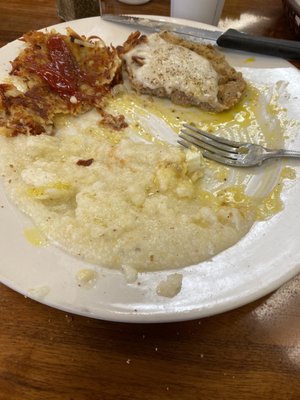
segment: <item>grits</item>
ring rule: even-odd
[[[32,218],[41,232],[64,249],[90,262],[110,268],[128,269],[132,268],[138,271],[149,271],[186,266],[206,260],[240,240],[250,228],[255,220],[255,213],[248,206],[229,200],[225,201],[226,197],[207,192],[200,186],[206,171],[200,153],[157,141],[148,143],[134,140],[124,131],[113,138],[109,129],[95,124],[87,130],[75,126],[71,129],[58,129],[55,136],[30,136],[20,135],[14,138],[0,137],[0,169],[10,195],[14,203]],[[72,124],[72,118],[67,124]]]

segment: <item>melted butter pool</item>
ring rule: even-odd
[[[250,125],[254,126],[258,126],[256,115],[255,116],[259,98],[259,93],[256,88],[249,86],[243,98],[240,103],[236,105],[233,109],[219,113],[209,112],[203,111],[195,107],[188,107],[176,105],[165,99],[155,98],[148,96],[143,96],[132,93],[122,93],[117,96],[110,105],[110,109],[124,114],[128,118],[135,120],[136,115],[146,115],[152,114],[165,121],[174,131],[178,133],[183,122],[194,123],[202,129],[213,132],[222,128],[227,128],[229,124],[232,128],[234,126],[239,129]]]

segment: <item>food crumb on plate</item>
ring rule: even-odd
[[[182,278],[183,278],[182,274],[177,273],[173,273],[173,274],[168,275],[166,279],[161,281],[158,285],[156,291],[156,292],[159,296],[172,298],[176,296],[180,291],[182,286]]]
[[[50,291],[50,290],[49,286],[39,286],[41,287],[30,288],[28,291],[28,295],[33,298],[40,300],[44,299]]]
[[[88,288],[93,286],[94,285],[96,281],[98,276],[97,272],[91,269],[81,269],[77,272],[76,277],[76,279],[79,287],[84,287]]]
[[[132,283],[136,282],[138,275],[138,271],[134,268],[130,266],[126,265],[123,265],[122,267],[122,271],[125,277],[127,283]]]

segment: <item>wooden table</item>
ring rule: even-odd
[[[157,399],[195,400],[244,399],[300,400],[300,277],[298,276],[271,295],[239,309],[217,316],[189,322],[152,325],[111,323],[72,315],[50,308],[24,297],[2,285],[0,287],[0,400],[44,400],[48,399],[73,400],[89,399],[94,400]],[[283,14],[281,0],[261,1],[226,0],[220,26],[225,27],[239,24],[240,28],[249,32],[293,39],[293,35]],[[56,13],[55,2],[50,0],[0,0],[0,46],[14,39],[27,30],[39,28],[60,22]]]

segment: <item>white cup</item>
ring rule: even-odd
[[[203,22],[212,25],[217,25],[219,21],[222,11],[224,4],[224,0],[171,0],[171,17],[181,18]]]

